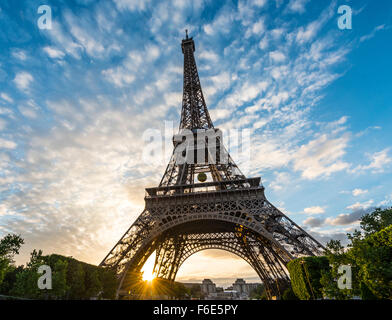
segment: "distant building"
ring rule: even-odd
[[[261,283],[246,283],[244,279],[236,279],[232,286],[230,286],[225,289],[221,287],[216,287],[216,284],[210,279],[204,279],[201,284],[199,283],[182,283],[185,287],[191,289],[200,288],[201,293],[205,300],[248,300],[250,295],[252,291],[258,287]]]
[[[244,279],[238,279],[233,283],[232,288],[232,290],[237,291],[239,295],[244,295],[249,296],[252,291],[257,288],[260,284],[256,283],[246,283]]]
[[[209,279],[204,279],[202,282],[201,289],[204,294],[208,295],[215,294],[217,290],[216,289],[216,285]]]

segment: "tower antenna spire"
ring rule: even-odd
[[[188,39],[188,29],[185,30],[186,34],[186,39]]]

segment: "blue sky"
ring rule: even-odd
[[[392,205],[392,125],[392,95],[390,74],[392,70],[392,3],[386,0],[326,1],[317,0],[177,1],[127,0],[97,1],[3,1],[0,9],[0,236],[10,232],[20,233],[27,241],[17,262],[24,263],[33,247],[68,255],[93,263],[98,263],[143,209],[144,188],[158,185],[168,159],[154,165],[142,162],[143,132],[149,128],[163,129],[165,120],[178,124],[181,105],[183,56],[179,47],[186,28],[196,41],[195,54],[204,93],[215,126],[224,129],[252,129],[251,169],[245,172],[250,176],[261,176],[268,199],[324,243],[332,237],[345,240],[345,234],[357,228],[360,215],[374,207]],[[251,278],[255,275],[244,262],[222,252],[206,251],[190,258],[179,273],[182,278],[218,277],[229,259],[232,267],[225,274]],[[339,5],[350,5],[353,11],[352,30],[339,30],[337,22]],[[37,9],[44,3],[52,8],[52,30],[39,30]]]

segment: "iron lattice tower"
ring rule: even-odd
[[[156,250],[154,273],[157,277],[174,281],[179,268],[188,257],[197,252],[208,249],[222,249],[235,254],[247,261],[256,272],[266,287],[268,297],[281,294],[281,285],[289,280],[286,266],[289,261],[297,257],[320,254],[323,248],[319,243],[267,200],[259,178],[246,178],[241,172],[221,143],[221,137],[214,142],[218,156],[215,162],[205,162],[190,161],[178,163],[178,150],[180,143],[175,141],[173,154],[158,187],[146,189],[145,208],[138,218],[99,265],[115,269],[120,279],[117,295],[128,291],[134,276],[138,274],[149,256]],[[209,130],[217,132],[212,123],[204,98],[194,56],[195,46],[193,39],[187,34],[181,45],[184,58],[184,81],[181,120],[179,128],[179,134],[187,131],[194,134]],[[208,179],[202,183],[198,182],[197,177],[201,174]],[[188,148],[186,152],[194,152],[193,148]],[[206,141],[206,151],[209,145]]]

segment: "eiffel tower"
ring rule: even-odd
[[[193,40],[186,31],[186,36],[181,45],[184,58],[183,95],[179,139],[175,137],[173,154],[158,187],[146,189],[145,209],[100,264],[101,266],[115,269],[119,277],[118,297],[123,292],[127,292],[135,274],[139,274],[148,257],[155,251],[154,276],[174,282],[178,270],[187,258],[199,251],[209,249],[219,249],[228,251],[244,259],[256,272],[265,286],[268,297],[282,295],[282,283],[289,281],[286,265],[291,260],[297,257],[322,254],[323,246],[274,206],[266,199],[260,177],[248,178],[244,176],[222,144],[219,134],[215,140],[205,139],[205,153],[210,161],[194,161],[193,155],[199,151],[191,142],[183,149],[184,132],[190,132],[196,138],[207,131],[216,133],[220,130],[214,127],[206,105],[201,86],[194,55],[195,45]],[[210,147],[215,147],[216,158],[211,157]],[[177,161],[184,154],[190,155],[186,161]]]

